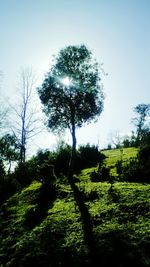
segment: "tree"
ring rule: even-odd
[[[53,131],[59,132],[66,129],[70,130],[72,138],[72,150],[70,164],[70,173],[73,169],[76,151],[76,128],[81,127],[84,123],[88,123],[98,118],[103,109],[103,104],[104,96],[100,84],[99,65],[93,58],[91,51],[88,50],[84,44],[79,46],[68,46],[60,51],[55,59],[55,61],[50,70],[45,77],[42,85],[38,88],[38,92],[42,103],[44,105],[43,110],[48,117],[48,127]]]
[[[5,108],[4,107],[1,101],[0,103],[0,132],[4,129],[6,120],[7,113],[7,109]]]
[[[35,76],[33,73],[32,69],[27,68],[22,70],[20,76],[20,82],[19,87],[20,93],[18,94],[19,98],[17,101],[18,102],[16,106],[13,105],[12,108],[15,114],[16,120],[13,120],[12,130],[16,137],[18,141],[18,143],[20,147],[20,162],[21,164],[25,162],[26,158],[26,153],[27,143],[30,139],[41,131],[41,128],[39,116],[36,106],[37,106],[37,103],[34,103],[34,96]]]
[[[4,131],[5,127],[6,129],[7,122],[6,124],[8,112],[8,107],[7,109],[4,103],[5,102],[3,98],[2,100],[2,96],[3,94],[1,91],[0,100],[0,135],[3,135]],[[1,81],[2,73],[0,70],[0,91],[1,89]]]
[[[111,132],[110,135],[109,139],[110,137],[110,144],[117,149],[123,148],[122,147],[123,138],[122,134],[117,131],[113,132]]]
[[[0,140],[0,154],[1,160],[5,161],[3,162],[8,162],[8,173],[10,173],[12,162],[13,162],[19,159],[19,147],[16,139],[14,135],[7,134],[3,136]]]
[[[137,115],[136,118],[133,119],[133,121],[135,125],[137,130],[136,129],[137,133],[137,137],[136,139],[137,145],[139,145],[142,139],[143,135],[145,135],[145,130],[146,132],[148,131],[148,127],[145,124],[146,119],[149,115],[150,117],[150,104],[141,104],[137,105],[134,109],[134,111]]]

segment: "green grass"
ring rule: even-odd
[[[89,255],[89,247],[85,238],[87,230],[83,222],[84,210],[81,208],[83,204],[88,212],[92,227],[92,232],[95,243],[95,257],[99,262],[99,266],[120,266],[125,267],[129,266],[138,267],[146,267],[150,266],[150,257],[149,253],[150,245],[150,184],[119,182],[115,182],[112,187],[108,182],[99,182],[95,183],[90,181],[90,174],[96,168],[90,168],[82,171],[78,177],[80,181],[76,183],[77,189],[82,196],[80,205],[76,203],[73,190],[69,184],[58,184],[56,197],[52,197],[51,191],[46,194],[42,194],[42,185],[38,182],[34,182],[29,186],[8,199],[1,208],[0,219],[0,226],[1,234],[0,247],[1,267],[6,266],[12,267],[15,266],[57,266],[90,266]],[[104,151],[108,157],[106,161],[109,166],[114,165],[121,155],[119,150]],[[137,150],[131,148],[123,151],[123,157],[125,161],[131,157],[136,156]]]
[[[109,166],[111,170],[111,174],[114,176],[118,175],[116,174],[116,170],[115,165],[118,160],[122,160],[124,163],[128,161],[129,159],[134,158],[136,157],[138,152],[138,148],[130,147],[132,148],[115,149],[102,151],[102,152],[106,157],[106,161],[105,159],[106,165],[108,168]]]

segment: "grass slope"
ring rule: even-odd
[[[137,183],[125,183],[115,182],[112,188],[109,183],[105,182],[94,183],[90,181],[90,174],[93,168],[82,170],[79,177],[79,181],[74,184],[64,183],[58,183],[56,190],[43,189],[41,183],[35,181],[29,186],[8,199],[5,204],[1,207],[0,220],[0,230],[1,234],[0,247],[0,266],[20,266],[53,266],[108,266],[125,267],[130,266],[143,267],[150,266],[150,185]]]
[[[106,164],[111,170],[111,174],[115,176],[116,176],[116,171],[115,164],[116,164],[118,160],[122,160],[124,163],[128,161],[129,159],[134,158],[137,156],[137,153],[139,149],[134,147],[130,147],[132,148],[124,148],[108,150],[102,151],[102,152],[106,157]]]

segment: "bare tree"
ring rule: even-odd
[[[117,131],[114,132],[111,132],[109,136],[110,142],[109,142],[112,146],[113,144],[113,147],[117,148],[117,149],[121,147],[122,145],[122,140],[123,142],[121,134]]]
[[[5,127],[6,129],[6,124],[8,112],[8,107],[6,107],[6,105],[5,100],[1,97],[3,96],[2,89],[1,85],[2,81],[3,74],[1,70],[0,71],[0,135],[3,135],[4,131]]]
[[[15,120],[13,120],[12,130],[16,137],[20,146],[20,163],[24,163],[26,159],[26,155],[27,143],[31,138],[41,132],[41,126],[39,118],[38,104],[36,101],[38,101],[38,97],[35,101],[35,92],[36,79],[32,69],[26,68],[28,69],[22,69],[21,73],[20,74],[19,90],[18,99],[16,106],[13,105],[12,108],[15,114]]]
[[[3,129],[4,125],[7,112],[7,110],[3,108],[3,105],[1,101],[0,104],[0,131]]]

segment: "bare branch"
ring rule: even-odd
[[[18,102],[16,106],[12,105],[11,106],[17,118],[13,121],[14,125],[12,127],[16,137],[20,145],[20,163],[25,162],[26,153],[27,145],[28,140],[39,133],[40,133],[42,128],[40,124],[41,122],[39,118],[39,115],[37,111],[37,104],[35,100],[34,99],[35,94],[34,94],[36,79],[32,69],[26,68],[28,69],[22,69],[20,73],[19,90],[20,94],[19,95],[19,104],[18,106]],[[35,102],[35,106],[34,108],[34,104]]]

